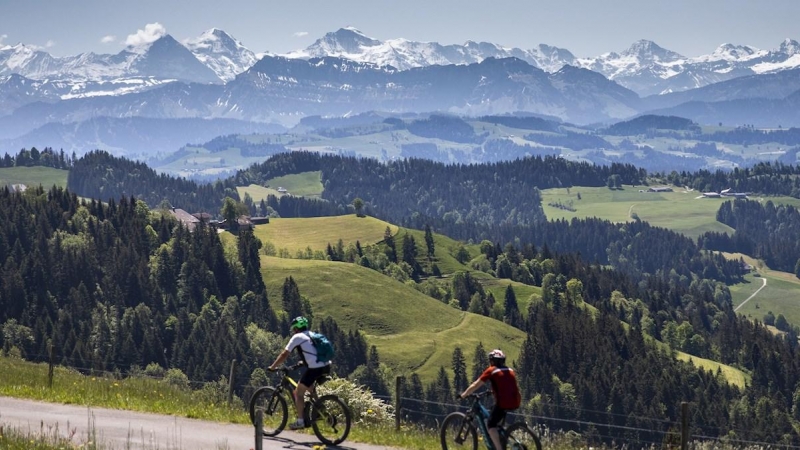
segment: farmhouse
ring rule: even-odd
[[[705,198],[720,198],[722,195],[720,193],[714,192],[705,192],[701,195]]]
[[[672,188],[668,186],[661,186],[659,187],[652,187],[648,189],[648,192],[673,192]]]
[[[200,219],[193,215],[182,209],[173,207],[170,211],[182,225],[186,226],[190,230],[188,231],[193,231],[196,227],[201,221]]]
[[[280,193],[288,193],[288,190],[286,188],[282,187],[278,187],[277,191]]]
[[[10,192],[25,192],[27,188],[28,187],[24,184],[10,184],[9,187]]]

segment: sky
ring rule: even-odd
[[[82,52],[117,53],[129,44],[152,38],[166,32],[180,41],[196,37],[209,28],[221,28],[254,52],[284,53],[306,47],[326,33],[348,26],[355,27],[368,36],[382,40],[401,38],[418,41],[436,41],[443,44],[463,44],[466,40],[486,41],[509,47],[529,49],[542,43],[568,49],[577,57],[589,57],[612,51],[622,51],[639,39],[651,40],[663,47],[689,57],[710,53],[722,43],[749,45],[762,49],[776,49],[785,38],[800,40],[800,0],[402,0],[134,0],[0,0],[0,47],[20,43],[37,46],[56,56],[74,55]]]

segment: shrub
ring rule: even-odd
[[[318,392],[320,396],[328,394],[335,394],[345,402],[351,410],[354,422],[369,424],[391,424],[394,420],[394,409],[392,405],[388,404],[381,400],[374,397],[372,392],[368,389],[343,378],[335,378],[318,387]]]
[[[164,381],[165,381],[170,385],[177,387],[184,390],[189,390],[189,379],[181,370],[176,368],[172,368],[167,371],[164,377]]]

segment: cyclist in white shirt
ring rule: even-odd
[[[297,349],[300,357],[307,369],[299,381],[294,393],[296,409],[298,416],[295,422],[289,425],[290,429],[294,430],[306,427],[304,420],[304,398],[306,391],[314,389],[314,385],[320,377],[330,374],[331,370],[331,361],[324,363],[317,362],[316,351],[310,336],[308,328],[308,319],[301,315],[292,320],[291,329],[293,335],[284,349],[278,356],[275,361],[268,369],[272,372],[285,361],[293,350]]]

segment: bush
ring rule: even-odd
[[[175,368],[167,370],[163,380],[165,381],[170,385],[177,387],[184,390],[189,390],[189,379],[180,369]]]
[[[368,424],[390,424],[394,422],[394,409],[392,405],[388,404],[381,400],[374,397],[372,392],[368,389],[343,378],[335,378],[318,387],[318,392],[320,396],[330,394],[335,394],[345,402],[351,410],[354,422]]]

